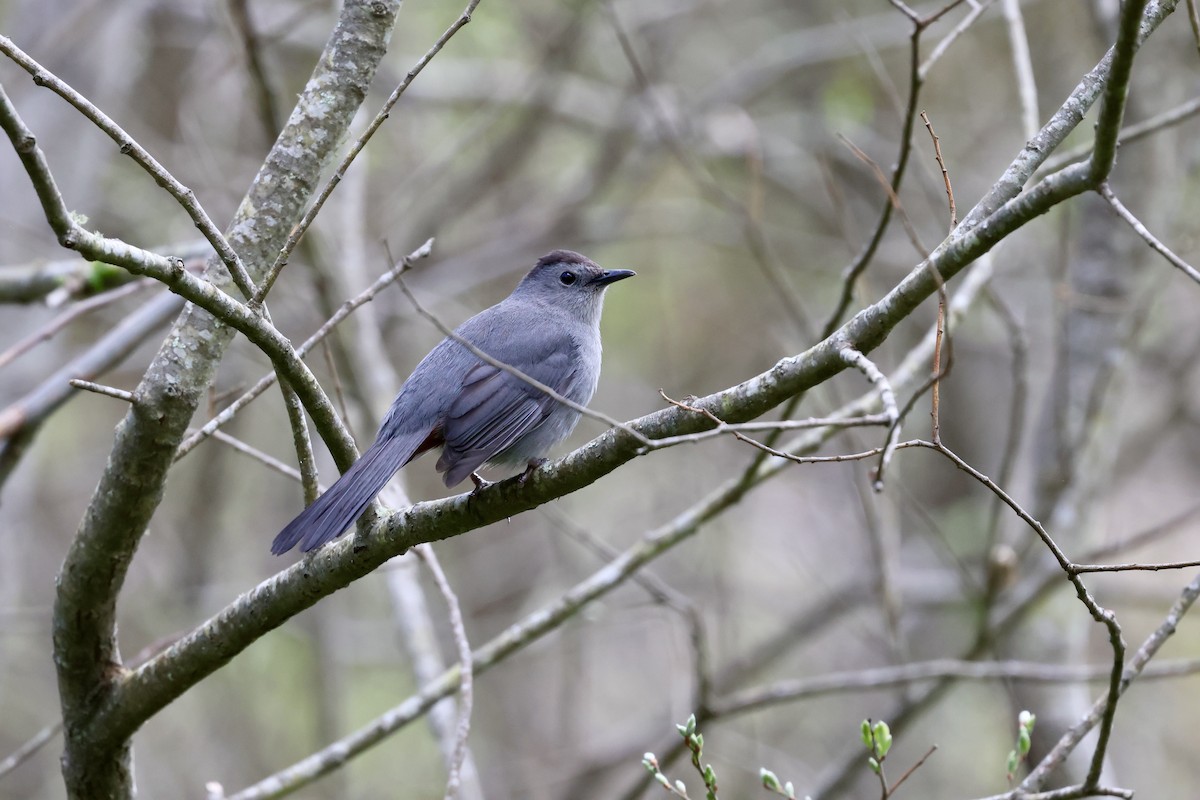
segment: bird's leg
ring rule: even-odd
[[[470,477],[475,487],[471,494],[475,494],[493,484],[485,479],[476,472],[471,472]]]
[[[518,480],[519,485],[524,485],[537,469],[547,462],[547,458],[533,458],[528,461],[526,470],[521,475]]]

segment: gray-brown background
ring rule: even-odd
[[[704,394],[743,380],[811,344],[838,297],[842,271],[869,239],[885,195],[842,136],[890,172],[909,86],[909,22],[886,2],[672,0],[615,4],[648,84],[635,77],[604,3],[483,0],[473,20],[417,80],[327,206],[270,298],[276,324],[300,342],[341,302],[431,235],[437,244],[409,281],[424,303],[452,325],[503,296],[541,253],[564,246],[640,276],[609,291],[604,323],[605,369],[593,406],[623,420],[661,408],[660,387],[673,397]],[[998,474],[1024,384],[1015,467],[1006,488],[1077,557],[1173,518],[1200,500],[1199,288],[1156,256],[1097,199],[1083,198],[1024,228],[994,254],[992,290],[1013,311],[1029,351],[1022,381],[1013,377],[1013,338],[982,299],[954,332],[954,370],[942,387],[942,431],[947,443],[989,476]],[[898,453],[884,494],[871,493],[868,462],[791,466],[649,569],[699,610],[718,695],[778,680],[961,655],[979,641],[993,496],[931,453]],[[0,31],[109,113],[197,195],[219,226],[229,218],[270,143],[265,120],[286,115],[327,35],[335,10],[326,2],[248,2],[272,105],[263,107],[229,3],[150,0],[120,3],[13,0],[0,4]],[[477,680],[471,745],[486,798],[617,798],[643,779],[642,752],[664,752],[693,704],[692,654],[686,618],[630,583]],[[382,570],[272,633],[146,725],[135,738],[137,778],[144,797],[200,797],[208,780],[235,790],[302,758],[415,691]],[[477,644],[550,601],[604,563],[585,538],[624,548],[685,509],[754,456],[746,445],[725,439],[653,453],[551,506],[437,546]],[[124,657],[189,629],[284,564],[266,552],[271,537],[301,506],[298,484],[211,440],[178,464],[119,604]],[[122,403],[84,394],[53,415],[2,488],[0,515],[0,758],[58,717],[49,635],[55,573],[104,463]],[[1035,710],[1046,745],[1102,692],[1102,683],[1042,686],[993,681],[958,683],[900,731],[888,765],[894,778],[935,743],[940,748],[902,790],[909,797],[971,797],[1001,791],[1019,709]],[[1008,26],[998,1],[933,65],[919,100],[939,134],[961,214],[989,188],[1026,140]],[[69,207],[88,216],[88,227],[167,254],[197,237],[187,217],[99,131],[5,60],[0,81],[40,140]],[[820,696],[705,725],[705,746],[727,796],[756,797],[759,765],[813,793],[854,753],[857,797],[878,794],[857,743],[860,720],[892,716],[905,687]],[[1158,799],[1196,795],[1196,678],[1136,683],[1119,710],[1107,781]],[[1195,119],[1123,148],[1113,184],[1128,205],[1186,260],[1197,261],[1197,131]],[[1042,123],[1112,43],[1110,3],[1048,0],[1022,3]],[[301,797],[440,797],[445,774],[427,727],[416,723]],[[1107,665],[1106,638],[1062,584],[1006,635],[987,635],[981,657]],[[1196,96],[1198,51],[1180,10],[1139,54],[1127,121],[1139,122]],[[0,147],[0,265],[7,269],[63,259],[11,147]],[[0,407],[15,401],[159,290],[151,288],[84,318],[0,370]],[[1133,646],[1158,624],[1190,574],[1180,571],[1091,577],[1098,599],[1117,613]],[[459,2],[409,0],[367,110],[372,111],[460,10]],[[927,134],[918,124],[900,200],[926,248],[946,234],[945,195]],[[330,350],[360,446],[374,434],[376,378],[353,319]],[[392,288],[370,307],[401,379],[440,335]],[[274,389],[227,428],[232,435],[293,462],[286,418]],[[921,259],[895,219],[851,306],[877,299]],[[995,539],[1021,556],[995,608],[1027,591],[1047,562],[1030,531],[1006,511]],[[0,781],[1,797],[60,798],[57,740]],[[1198,558],[1194,519],[1148,545],[1108,555],[1112,561]],[[62,313],[36,302],[0,308],[0,351]],[[242,339],[222,363],[218,391],[249,385],[270,365]],[[872,356],[889,372],[929,328],[935,310],[928,304]],[[868,387],[849,372],[807,397],[798,415],[820,416]],[[102,382],[130,390],[161,340],[152,336]],[[1200,656],[1200,628],[1188,618],[1161,658]],[[445,493],[426,459],[403,477],[416,499]],[[834,439],[824,453],[875,447],[883,433],[866,428]],[[964,5],[924,34],[924,56],[967,14]],[[447,658],[453,653],[440,600],[424,578]],[[907,433],[928,436],[928,401],[911,413]],[[699,781],[682,761],[667,770],[698,794]],[[570,442],[580,444],[603,429],[586,419]],[[318,353],[308,363],[332,387],[329,361]],[[1087,143],[1088,123],[1067,146]],[[327,483],[335,468],[319,450]]]

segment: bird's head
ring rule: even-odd
[[[521,282],[513,294],[514,298],[537,301],[570,311],[586,322],[598,323],[602,306],[604,290],[612,283],[636,275],[632,270],[607,270],[579,253],[568,250],[555,250],[539,259],[537,263]]]

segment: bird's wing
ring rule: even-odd
[[[460,389],[450,406],[443,423],[444,447],[437,466],[448,486],[453,486],[540,424],[555,410],[559,402],[505,370],[480,362],[467,372]],[[499,349],[525,353],[519,364],[507,360],[498,352],[494,357],[519,369],[562,395],[569,395],[578,378],[575,368],[576,346],[566,337],[558,343],[539,342],[535,348],[504,347]]]

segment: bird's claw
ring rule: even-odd
[[[471,494],[475,494],[493,484],[493,482],[486,480],[476,472],[471,472],[470,477],[475,487]]]
[[[526,470],[518,477],[518,484],[523,486],[537,469],[547,462],[547,459],[543,458],[536,459],[531,459],[528,463]]]

